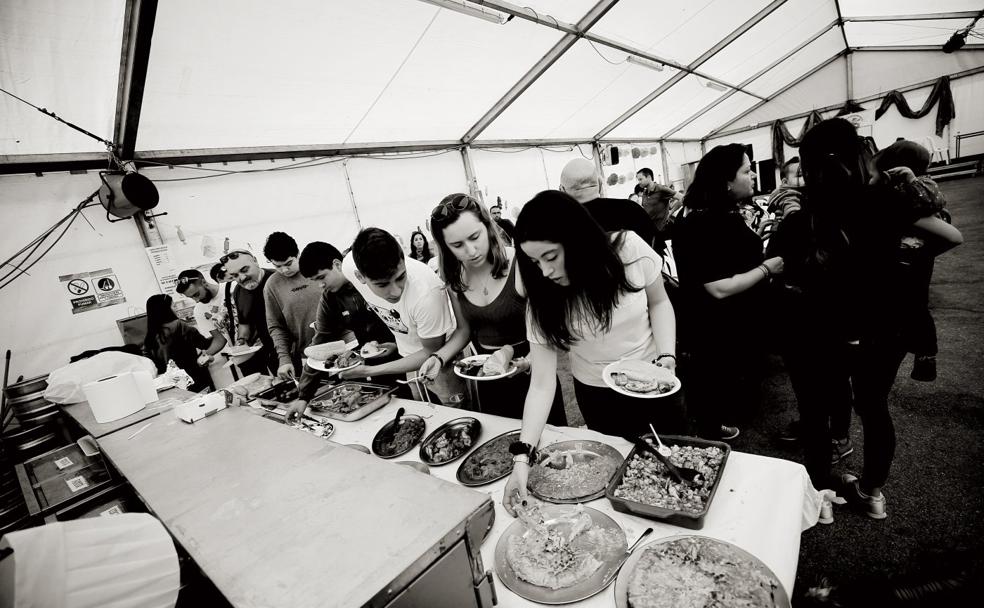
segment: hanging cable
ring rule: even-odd
[[[115,147],[113,143],[90,132],[76,125],[61,118],[54,113],[44,108],[39,107],[28,101],[0,87],[0,91],[50,117],[83,134],[104,144],[111,150]]]

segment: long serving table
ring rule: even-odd
[[[495,524],[480,549],[486,570],[493,570],[496,541],[514,520],[501,505],[506,479],[468,491],[455,481],[460,460],[430,470],[433,477],[457,486],[452,487],[390,462],[419,461],[418,449],[389,462],[333,445],[355,443],[368,447],[379,428],[394,417],[397,407],[426,417],[428,433],[451,419],[471,415],[483,423],[479,443],[520,426],[518,420],[395,398],[390,404],[358,422],[333,421],[335,430],[329,441],[261,418],[248,408],[227,409],[189,426],[166,411],[136,437],[125,431],[108,432],[98,439],[101,449],[234,606],[285,605],[324,605],[326,590],[318,584],[323,552],[333,539],[319,537],[318,518],[342,517],[385,528],[388,534],[400,534],[399,522],[381,521],[371,505],[361,505],[359,512],[324,513],[326,467],[350,467],[356,479],[372,468],[380,484],[392,483],[397,494],[401,484],[412,483],[450,496],[473,491],[489,495],[495,506]],[[801,532],[817,522],[821,498],[812,487],[804,468],[797,463],[732,451],[701,534],[734,543],[760,558],[772,569],[790,594],[795,580]],[[611,516],[624,530],[630,544],[649,526],[656,530],[650,540],[692,531],[615,511],[603,497],[586,504]],[[579,428],[547,426],[540,445],[572,439],[589,439],[607,443],[626,455],[632,446],[622,439]],[[512,593],[496,576],[497,605],[505,607],[536,605]],[[612,587],[577,604],[586,608],[615,606]],[[393,556],[393,571],[380,576],[395,576],[413,556]],[[365,598],[332,598],[331,605],[360,605]],[[353,558],[373,547],[350,548]],[[337,576],[364,576],[358,569]],[[78,407],[66,411],[78,419]],[[267,605],[263,598],[278,600]]]

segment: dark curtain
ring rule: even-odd
[[[814,126],[823,120],[819,112],[815,110],[809,114],[803,127],[798,137],[793,137],[785,125],[781,120],[776,120],[772,126],[772,152],[777,166],[781,167],[785,163],[784,155],[783,142],[792,147],[798,147],[806,133]]]
[[[853,100],[848,100],[842,108],[840,109],[836,115],[836,117],[840,117],[849,114],[860,112],[864,110],[863,106]]]
[[[890,91],[885,97],[875,113],[875,120],[879,119],[892,105],[896,105],[899,112],[904,118],[917,119],[926,116],[935,104],[939,102],[936,119],[936,136],[942,136],[944,127],[955,117],[955,107],[950,86],[950,80],[948,76],[942,76],[935,84],[928,98],[918,111],[913,111],[908,104],[902,93],[896,90]]]

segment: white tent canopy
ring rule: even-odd
[[[109,149],[121,161],[133,161],[161,192],[160,217],[141,233],[129,222],[109,225],[94,209],[65,229],[62,240],[10,287],[3,288],[12,267],[0,268],[0,342],[15,352],[11,375],[48,372],[82,350],[120,343],[115,320],[142,311],[145,299],[161,289],[144,249],[150,244],[166,244],[178,269],[209,263],[226,241],[258,251],[271,230],[285,230],[303,244],[320,239],[345,248],[361,226],[381,226],[406,240],[445,194],[462,191],[505,203],[508,217],[539,190],[557,187],[562,166],[573,158],[593,158],[605,176],[607,196],[630,195],[638,169],[649,167],[661,182],[685,187],[688,171],[711,146],[734,141],[751,145],[757,162],[772,157],[771,124],[780,119],[796,134],[811,110],[832,117],[849,99],[861,103],[861,130],[883,146],[900,136],[927,142],[941,154],[984,154],[984,121],[984,48],[974,31],[960,51],[945,55],[940,48],[955,32],[967,30],[984,9],[982,0],[524,0],[523,6],[496,0],[2,0],[0,7],[0,130],[0,258],[5,259],[100,187],[99,170],[110,166]],[[922,119],[905,119],[893,108],[876,121],[873,112],[888,91],[901,90],[912,107],[921,107],[935,81],[949,74],[957,114],[940,138],[935,138],[935,109]],[[74,315],[61,276],[112,268],[127,302]],[[23,103],[27,101],[93,134],[84,134]],[[602,162],[608,145],[622,150],[617,166]]]
[[[788,104],[780,103],[789,86],[805,76],[820,75],[804,95],[815,107],[918,83],[905,64],[870,91],[843,57],[866,63],[868,53],[880,53],[879,65],[901,65],[889,53],[920,48],[930,66],[945,58],[955,72],[984,66],[983,45],[970,44],[953,56],[937,50],[956,31],[968,26],[981,11],[980,0],[710,0],[653,2],[648,0],[527,0],[525,7],[497,1],[442,0],[510,19],[504,23],[490,22],[422,0],[315,1],[197,0],[140,1],[136,0],[9,0],[0,5],[3,88],[117,144],[124,157],[153,158],[282,152],[376,149],[398,145],[403,149],[469,144],[476,146],[544,142],[701,140],[718,131],[783,117]],[[4,95],[0,158],[9,163],[47,160],[43,155],[104,152],[105,146]],[[121,141],[129,127],[133,143]]]

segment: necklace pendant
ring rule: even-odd
[[[487,287],[486,285],[483,289],[483,295],[488,296],[489,294],[489,292]]]

